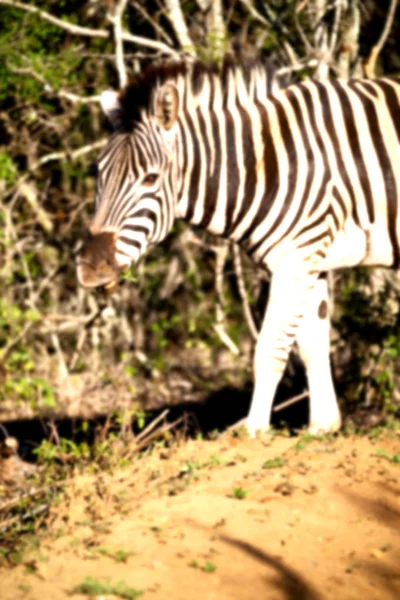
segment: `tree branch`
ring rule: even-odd
[[[122,17],[127,4],[127,0],[120,0],[115,4],[114,13],[108,17],[113,25],[115,46],[115,61],[119,79],[120,88],[124,88],[127,83],[127,74],[124,59],[122,21]]]
[[[252,337],[255,342],[258,338],[258,331],[253,318],[247,296],[244,280],[242,265],[239,248],[237,244],[232,244],[233,255],[234,263],[234,267],[238,285],[238,289],[242,305],[243,310],[248,327]]]
[[[227,333],[225,327],[225,319],[223,309],[224,304],[223,281],[223,273],[229,248],[229,247],[225,241],[220,245],[212,246],[212,249],[215,255],[215,284],[217,296],[216,309],[216,322],[213,326],[213,328],[225,346],[235,355],[240,355],[240,350]]]
[[[179,0],[165,0],[165,3],[167,11],[167,15],[173,27],[179,43],[183,50],[187,52],[191,55],[195,55],[192,41],[190,37]]]
[[[376,63],[378,56],[382,49],[386,41],[393,23],[396,9],[397,5],[397,0],[391,0],[384,27],[376,45],[373,47],[369,56],[365,63],[364,69],[365,71],[365,75],[369,78],[373,78],[375,75],[375,71]]]
[[[106,30],[89,28],[67,22],[67,21],[60,19],[41,9],[33,5],[13,0],[0,0],[0,4],[23,10],[29,13],[34,14],[47,21],[65,30],[74,35],[78,35],[92,37],[108,38],[110,33]]]
[[[136,0],[131,0],[130,4],[148,21],[159,35],[163,37],[166,43],[172,46],[173,42],[171,38],[168,34],[155,20],[140,3],[135,1]]]
[[[100,95],[84,97],[62,89],[57,91],[52,86],[43,76],[38,73],[31,67],[19,67],[13,66],[7,63],[7,68],[13,73],[20,75],[29,76],[31,77],[43,85],[43,88],[46,93],[63,98],[74,104],[79,104],[100,103]]]
[[[175,57],[180,57],[179,52],[170,47],[165,43],[147,38],[129,33],[130,32],[122,31],[122,40],[129,42],[163,52],[164,54],[168,54]]]
[[[55,17],[49,13],[40,9],[35,6],[12,0],[0,0],[0,5],[3,5],[23,10],[29,13],[34,14],[47,21],[65,30],[74,35],[77,35],[107,39],[110,37],[110,32],[105,29],[95,29],[73,24]],[[171,48],[166,44],[140,36],[130,34],[129,32],[123,31],[121,33],[122,40],[161,51],[166,54],[177,55],[177,52]]]

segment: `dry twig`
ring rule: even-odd
[[[379,55],[386,41],[393,23],[396,9],[398,2],[397,0],[391,0],[387,14],[385,24],[378,41],[376,45],[372,49],[370,54],[364,65],[365,75],[369,78],[373,78],[375,75],[376,62]]]

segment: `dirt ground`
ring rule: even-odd
[[[88,598],[86,593],[71,593],[88,577],[109,586],[110,594],[98,593],[97,598],[135,598],[134,589],[142,592],[145,599],[295,600],[400,598],[400,434],[392,431],[373,440],[363,437],[339,437],[335,439],[288,438],[280,436],[251,440],[226,436],[214,441],[185,441],[170,449],[158,449],[114,473],[75,477],[51,515],[49,529],[36,547],[26,553],[20,565],[0,570],[1,600],[59,600]],[[112,594],[112,586],[119,583],[119,596]]]

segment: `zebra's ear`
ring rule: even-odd
[[[106,116],[109,120],[114,130],[120,129],[123,119],[123,110],[120,99],[119,93],[115,91],[108,90],[103,92],[100,97],[100,104],[103,111]]]
[[[175,123],[177,118],[179,105],[179,94],[177,88],[172,83],[167,83],[160,87],[157,91],[155,99],[155,116],[161,126],[167,131],[171,129]]]

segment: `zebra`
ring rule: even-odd
[[[330,366],[330,324],[327,273],[334,269],[361,265],[400,266],[400,78],[316,81],[308,80],[283,86],[278,84],[267,66],[257,63],[248,68],[227,62],[223,68],[182,61],[174,64],[162,64],[144,71],[121,92],[104,91],[100,103],[115,130],[98,158],[96,212],[77,259],[78,282],[88,287],[110,284],[117,280],[120,270],[137,261],[149,247],[164,240],[177,217],[241,245],[256,263],[271,273],[269,300],[254,352],[254,392],[245,424],[251,436],[269,428],[272,403],[293,344],[296,340],[306,369],[310,401],[309,429],[312,433],[337,431],[342,424]]]

